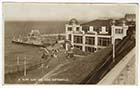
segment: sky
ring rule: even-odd
[[[76,4],[68,3],[70,4],[62,3],[61,4],[55,3],[3,3],[3,12],[4,20],[9,21],[59,21],[63,20],[66,21],[72,19],[70,18],[75,18],[78,20],[82,20],[87,21],[96,19],[101,18],[118,18],[125,17],[123,16],[127,13],[132,14],[136,14],[136,4],[90,4],[92,3],[84,4]]]

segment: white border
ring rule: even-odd
[[[107,1],[101,0],[93,0],[95,1],[91,0],[46,0],[48,1],[42,0],[2,0],[0,4],[0,10],[1,8],[0,15],[1,15],[0,18],[1,19],[0,24],[1,29],[3,29],[3,24],[4,26],[3,22],[2,13],[2,2],[52,2],[65,3],[63,2],[68,3],[139,3],[140,1],[136,0],[122,0],[124,1],[120,0],[122,1],[116,0],[105,0]],[[55,87],[62,88],[64,87],[69,88],[84,88],[86,87],[91,88],[95,87],[96,88],[100,88],[105,87],[110,88],[114,87],[112,88],[134,88],[137,86],[105,86],[89,85],[70,85],[72,86],[68,85],[56,85],[58,86],[54,85],[2,85],[3,79],[2,80],[3,76],[2,76],[3,74],[0,74],[0,84],[1,82],[0,88],[30,88],[32,87],[37,88],[41,87],[42,88],[57,88]],[[136,25],[137,31],[136,33],[137,37],[136,35],[137,39],[136,48],[137,56],[136,54],[137,59],[136,64],[138,64],[136,68],[137,71],[138,69],[138,73],[136,73],[136,75],[138,74],[138,78],[136,79],[138,83],[136,84],[140,85],[140,75],[139,77],[140,71],[140,62],[139,64],[140,60],[138,58],[140,57],[139,50],[140,49],[138,45],[140,44],[139,41],[140,43],[140,34],[139,36],[140,32],[139,34],[140,31],[137,29],[140,29],[139,24],[139,22],[140,18],[138,18],[138,14],[137,15],[137,24],[136,22],[137,26]],[[2,62],[3,62],[2,58],[4,58],[4,54],[3,56],[4,52],[3,53],[4,46],[3,48],[4,44],[4,40],[3,42],[4,38],[3,40],[4,36],[4,33],[3,35],[4,31],[2,30],[0,30],[0,46],[1,50],[0,57],[1,57],[0,72],[2,73]],[[138,6],[138,8],[140,11],[140,6]],[[137,9],[138,13],[139,13],[139,12]]]
[[[95,2],[98,3],[137,3],[140,1],[136,0],[120,0],[122,1],[116,0],[105,0],[107,1],[101,0],[93,0],[95,1],[91,0],[3,0],[1,1],[8,2],[69,2],[80,3],[78,2],[82,3],[80,2],[86,3],[90,3],[88,2],[95,3]]]
[[[136,33],[136,41],[137,39],[136,44],[136,52],[135,50],[136,54],[136,60],[135,65],[136,63],[135,67],[136,66],[135,68],[137,72],[135,73],[136,79],[135,78],[137,85],[140,85],[140,82],[138,81],[139,79],[139,74],[138,76],[139,72],[138,69],[139,71],[140,67],[139,69],[140,64],[139,66],[139,61],[140,61],[138,57],[140,57],[139,50],[139,31],[140,33],[139,28],[139,14],[136,14],[136,30],[137,28]],[[139,9],[140,7],[138,5],[137,8],[136,13],[139,13]]]

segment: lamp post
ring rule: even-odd
[[[17,58],[17,72],[19,69],[19,57],[17,56],[16,60]]]
[[[28,75],[27,74],[27,70],[26,72],[27,69],[26,64],[26,57],[24,57],[24,76]]]
[[[113,35],[113,62],[115,62],[115,39]]]
[[[112,38],[113,50],[113,62],[115,62],[115,20],[113,20],[112,23]]]

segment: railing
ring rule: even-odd
[[[135,48],[133,48],[119,63],[105,76],[102,80],[98,82],[98,85],[103,85],[118,84],[130,84],[128,85],[133,84],[134,84],[135,78],[136,77],[131,77],[131,80],[130,77],[131,76],[133,75],[130,75],[130,71],[131,73],[130,69],[130,64],[128,63],[133,62],[131,65],[134,67],[132,68],[131,67],[131,71],[133,69],[133,71],[134,71],[135,67],[134,69],[135,61]],[[135,75],[134,73],[136,72],[133,72],[131,72]]]
[[[60,33],[56,34],[45,34],[41,36],[57,36],[61,35],[65,36],[65,34],[63,33]]]

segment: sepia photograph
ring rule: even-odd
[[[137,15],[138,17],[137,10],[138,4],[134,3],[97,3],[56,3],[22,2],[3,2],[2,5],[3,22],[4,42],[3,75],[3,80],[4,84],[47,84],[77,84],[84,85],[82,84],[91,85],[137,85],[137,72],[136,65],[137,67],[136,52],[136,44],[137,40],[136,35]]]

